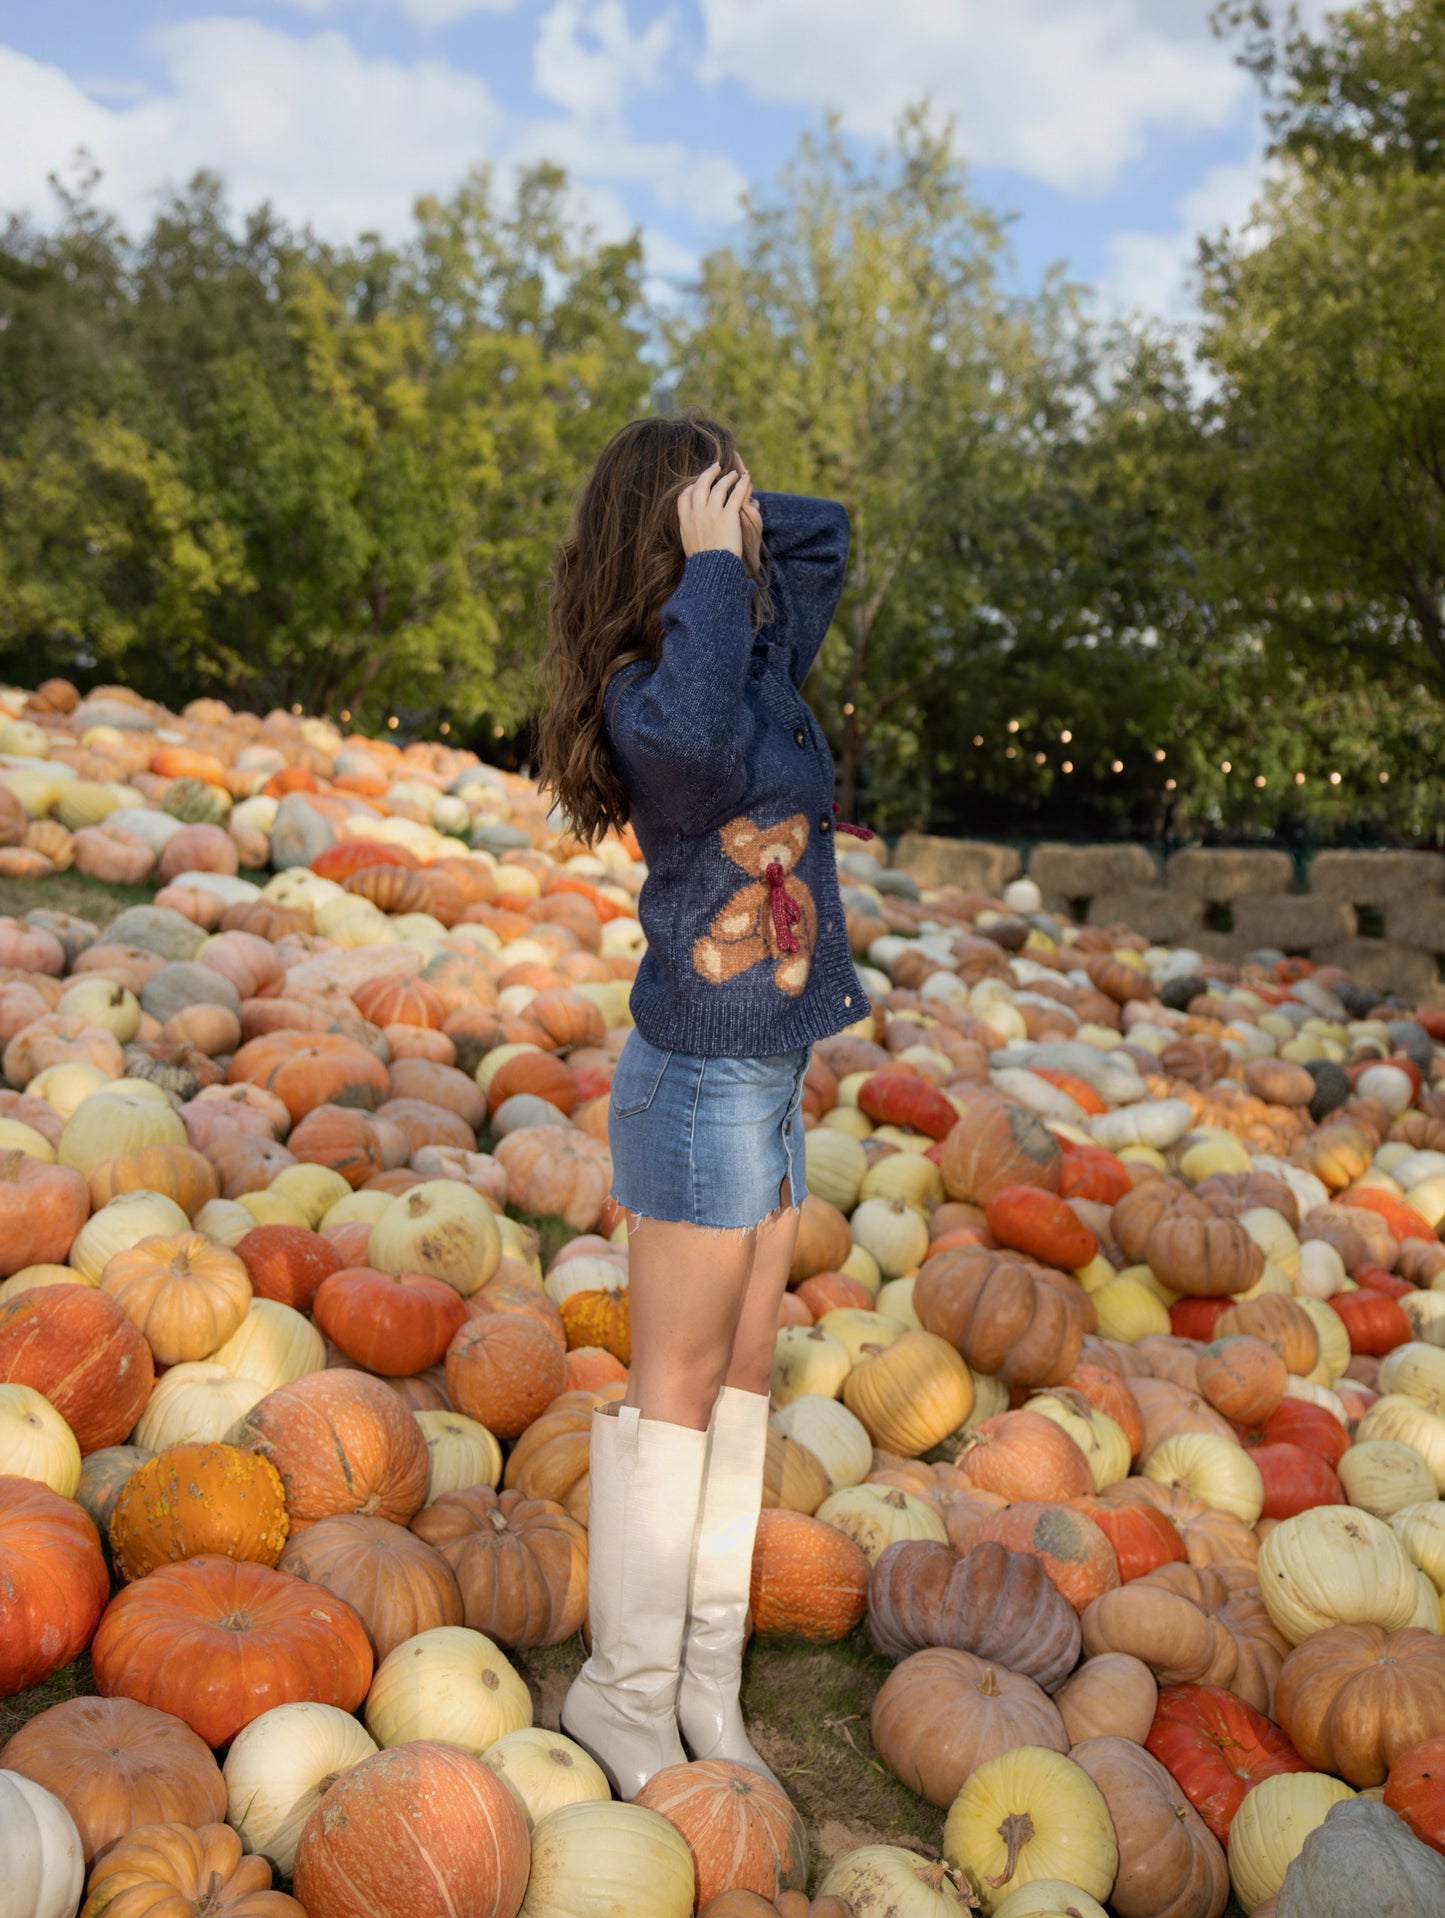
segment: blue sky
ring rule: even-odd
[[[1243,221],[1260,179],[1261,124],[1253,85],[1209,32],[1210,0],[214,0],[0,0],[0,209],[49,217],[45,178],[84,145],[104,168],[103,196],[134,230],[144,229],[158,189],[207,164],[224,173],[238,208],[269,197],[284,214],[339,239],[369,226],[401,234],[416,193],[448,190],[472,162],[553,157],[566,166],[596,223],[610,232],[641,225],[659,281],[682,284],[703,252],[735,231],[738,195],[749,182],[765,185],[828,108],[865,145],[884,139],[902,107],[925,96],[953,116],[980,195],[1014,218],[1010,237],[1024,285],[1058,260],[1113,304],[1177,317],[1186,312],[1194,233]]]

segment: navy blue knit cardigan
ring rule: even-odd
[[[692,555],[663,611],[664,638],[659,663],[635,662],[614,674],[603,695],[610,745],[631,801],[631,820],[649,869],[638,910],[649,943],[630,998],[637,1029],[654,1046],[694,1055],[761,1058],[801,1049],[859,1019],[869,1005],[850,958],[835,862],[834,772],[826,740],[799,691],[830,624],[842,586],[848,549],[847,513],[834,502],[758,492],[775,617],[756,633],[753,624],[754,583],[736,556],[716,549]]]

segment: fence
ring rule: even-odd
[[[1009,881],[1026,874],[1039,886],[1045,909],[1066,911],[1080,922],[1105,925],[1121,922],[1160,942],[1187,946],[1233,962],[1257,948],[1271,947],[1343,967],[1364,984],[1429,1003],[1445,1004],[1445,855],[1418,851],[1320,851],[1303,864],[1303,884],[1294,856],[1285,850],[1186,848],[1164,857],[1140,843],[1075,846],[1042,841],[1023,851],[1014,846],[909,833],[900,838],[891,857],[924,884],[953,884],[998,895]]]

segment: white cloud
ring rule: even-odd
[[[629,99],[663,85],[663,65],[673,41],[673,16],[664,14],[637,35],[632,32],[621,0],[557,0],[542,20],[534,48],[533,73],[537,93],[584,117],[616,115]]]
[[[1214,166],[1175,206],[1175,227],[1165,234],[1129,230],[1112,236],[1109,246],[1110,269],[1096,291],[1103,306],[1126,313],[1153,313],[1179,323],[1197,314],[1195,275],[1199,237],[1225,229],[1248,236],[1251,212],[1263,189],[1267,168],[1262,152],[1239,161]]]
[[[879,138],[890,134],[902,109],[925,95],[957,119],[962,149],[976,162],[1009,167],[1062,190],[1097,191],[1111,186],[1158,130],[1182,134],[1231,126],[1252,83],[1235,65],[1229,49],[1209,35],[1207,0],[968,0],[794,0],[698,0],[706,36],[702,73],[707,80],[735,79],[759,98],[817,108],[835,107],[853,131]]]

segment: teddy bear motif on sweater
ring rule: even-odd
[[[789,997],[799,996],[808,980],[816,938],[817,916],[812,892],[795,871],[807,846],[810,828],[806,814],[796,813],[765,829],[746,817],[735,818],[718,829],[722,849],[728,860],[749,875],[750,883],[740,886],[714,917],[706,935],[694,942],[693,969],[706,981],[720,985],[766,960],[774,961],[774,984]]]

